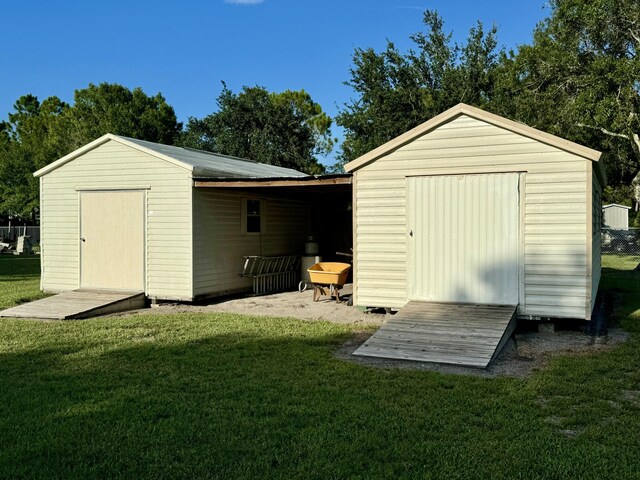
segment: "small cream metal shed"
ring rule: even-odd
[[[191,149],[164,145],[108,134],[37,171],[34,175],[40,179],[41,212],[42,289],[51,292],[61,292],[80,288],[139,291],[153,299],[188,301],[203,297],[241,291],[251,287],[252,279],[241,277],[243,256],[297,254],[302,253],[309,226],[309,204],[304,197],[263,189],[248,188],[262,180],[275,179],[288,186],[290,181],[299,188],[307,181],[323,185],[323,180],[294,170]],[[234,183],[236,188],[195,188],[196,182],[206,180]],[[245,188],[237,188],[241,179]]]
[[[354,305],[399,308],[412,301],[516,305],[519,318],[591,318],[600,277],[600,197],[606,179],[599,152],[473,107],[460,104],[408,132],[347,164],[346,170],[353,173],[354,237]]]
[[[614,229],[628,229],[628,220],[630,207],[617,204],[611,204],[602,206],[603,218],[603,227]]]

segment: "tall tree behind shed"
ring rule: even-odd
[[[493,110],[549,132],[603,151],[609,182],[615,189],[630,192],[629,185],[633,182],[640,186],[640,61],[638,54],[640,43],[640,6],[637,0],[551,0],[551,15],[535,29],[533,45],[520,46],[517,54],[504,57],[494,96]],[[636,209],[640,199],[640,187],[635,194]],[[609,201],[620,196],[611,191]]]
[[[139,88],[132,90],[117,84],[103,83],[75,91],[74,104],[70,106],[56,97],[50,97],[41,102],[33,95],[22,96],[16,101],[13,112],[8,115],[8,121],[0,122],[0,216],[22,219],[31,219],[39,206],[38,183],[32,173],[61,157],[107,133],[112,133],[162,143],[173,144],[181,129],[173,109],[160,94],[148,96]]]
[[[487,31],[480,21],[470,31],[465,44],[452,43],[452,34],[445,31],[443,18],[436,12],[428,10],[423,15],[425,31],[416,33],[410,37],[415,46],[407,52],[400,52],[392,41],[388,41],[385,51],[377,52],[371,48],[355,50],[349,80],[345,83],[353,88],[356,97],[345,105],[335,120],[345,129],[345,137],[336,169],[340,169],[343,164],[360,156],[460,102],[485,108],[492,98],[493,78],[499,55],[496,38],[498,29],[494,26]]]
[[[217,100],[218,110],[202,119],[191,118],[188,123],[180,141],[181,145],[254,160],[274,165],[296,169],[311,174],[323,173],[324,167],[318,162],[318,156],[328,154],[334,146],[330,128],[332,121],[323,111],[320,105],[313,101],[310,95],[303,90],[274,93],[268,91],[263,87],[243,87],[240,93],[234,93],[223,84],[223,89]]]

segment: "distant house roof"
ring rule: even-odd
[[[193,177],[204,178],[217,178],[221,179],[230,178],[246,179],[269,178],[294,178],[307,176],[306,174],[292,169],[260,163],[255,161],[188,148],[172,146],[110,134],[107,134],[35,172],[34,176],[39,177],[52,171],[95,148],[109,141],[114,141],[146,153],[191,171]]]
[[[612,207],[615,207],[627,209],[631,209],[631,207],[623,205],[617,204],[609,204],[607,205],[603,205],[602,208],[605,209]]]

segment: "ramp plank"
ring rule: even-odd
[[[145,296],[143,292],[127,292],[96,290],[80,290],[67,292],[13,307],[0,312],[0,317],[27,318],[54,319],[62,320],[67,319],[79,319],[145,307]]]
[[[516,324],[516,305],[485,305],[450,303],[420,302],[410,302],[354,352],[355,355],[459,365],[486,368],[497,355],[513,332]]]

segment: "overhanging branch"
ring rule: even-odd
[[[600,127],[579,123],[575,124],[579,127],[593,129],[593,130],[597,130],[606,135],[631,140],[631,139],[628,135],[614,132],[608,130],[602,127]]]

